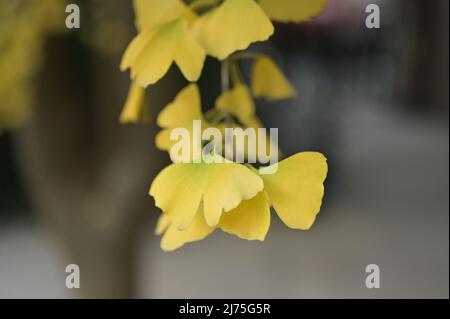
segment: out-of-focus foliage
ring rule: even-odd
[[[208,54],[221,60],[225,59],[233,53],[240,50],[246,50],[253,42],[266,41],[274,32],[274,27],[269,19],[261,8],[254,0],[228,0],[200,17],[194,26],[194,31],[199,42],[204,48]]]
[[[328,2],[328,0],[258,0],[261,6],[272,20],[282,22],[293,22],[297,23],[307,21],[317,16],[321,13]]]
[[[255,97],[268,99],[272,101],[294,97],[296,94],[296,90],[290,83],[286,77],[273,61],[269,57],[261,56],[257,58],[252,70],[252,92]]]
[[[125,47],[129,38],[132,34],[133,30],[133,26],[129,22],[129,17],[124,12],[124,0],[87,0],[85,10],[81,10],[84,15],[82,19],[84,27],[81,28],[81,35],[82,39],[87,46],[103,54],[113,57],[117,57]],[[85,17],[86,13],[88,13],[89,17]]]
[[[5,130],[19,127],[29,115],[33,97],[33,82],[41,66],[44,42],[49,34],[63,31],[64,25],[66,0],[47,0],[31,1],[9,0],[0,2],[0,19],[1,23],[0,36],[0,133]]]

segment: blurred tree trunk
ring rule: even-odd
[[[128,76],[119,72],[117,61],[87,54],[74,53],[72,40],[53,40],[48,50],[48,60],[39,79],[39,89],[33,117],[17,138],[17,151],[32,200],[46,225],[66,249],[69,263],[80,265],[81,283],[78,297],[106,298],[133,297],[136,291],[136,241],[144,218],[156,214],[151,198],[147,194],[151,179],[163,164],[157,159],[162,157],[153,147],[155,124],[119,126],[118,117],[125,98],[129,81]],[[170,79],[159,85],[152,95],[152,104],[162,104],[175,95],[176,87]],[[153,229],[145,229],[151,236]]]
[[[419,109],[437,109],[448,113],[449,96],[448,91],[449,80],[448,73],[441,70],[448,70],[449,66],[449,23],[449,0],[438,0],[432,1],[420,0],[410,1],[404,0],[399,3],[399,15],[402,26],[398,38],[398,43],[404,45],[397,50],[403,53],[399,57],[399,64],[405,65],[401,73],[406,75],[406,86],[402,93],[407,103]],[[405,44],[411,47],[411,50],[405,50]]]

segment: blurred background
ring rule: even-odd
[[[119,126],[118,118],[128,90],[129,76],[118,69],[121,55],[135,32],[131,2],[119,0],[70,1],[81,7],[81,29],[65,30],[65,2],[49,0],[0,0],[0,298],[77,298],[81,297],[208,298],[449,298],[449,130],[448,123],[449,1],[399,0],[391,1],[331,0],[322,17],[303,25],[277,25],[276,33],[269,43],[253,48],[271,53],[300,92],[298,98],[274,104],[258,103],[258,113],[266,126],[279,128],[281,149],[288,155],[304,150],[322,152],[328,157],[330,169],[324,206],[314,227],[308,232],[289,230],[273,214],[270,232],[264,243],[248,242],[217,232],[205,241],[189,245],[173,253],[163,253],[153,232],[158,212],[147,192],[152,179],[169,161],[168,156],[154,148],[155,118],[160,109],[186,84],[176,68],[150,91],[148,98],[154,120],[147,124]],[[205,106],[211,106],[219,91],[218,63],[210,59],[200,81]],[[81,267],[81,289],[70,290],[65,287],[65,266],[73,263]],[[374,263],[380,266],[382,288],[368,290],[365,285],[365,266]],[[367,29],[365,8],[368,3],[377,3],[381,10],[381,29]]]

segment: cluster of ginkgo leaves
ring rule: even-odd
[[[22,124],[29,114],[32,101],[34,77],[39,69],[41,62],[44,40],[48,34],[61,31],[64,25],[60,22],[65,19],[65,7],[67,3],[65,0],[45,0],[35,1],[9,0],[0,2],[0,19],[1,23],[0,36],[0,132],[18,127]]]
[[[121,123],[138,122],[148,115],[143,106],[146,88],[158,82],[175,63],[183,75],[191,83],[178,94],[173,101],[162,110],[157,119],[158,125],[163,128],[156,138],[156,146],[162,150],[169,151],[175,142],[170,140],[170,132],[175,128],[192,129],[193,120],[201,120],[205,127],[214,127],[222,130],[227,127],[258,128],[263,126],[255,112],[255,98],[261,98],[271,101],[295,97],[296,90],[271,58],[264,54],[247,50],[252,43],[267,41],[273,34],[275,29],[272,21],[285,22],[304,22],[320,14],[326,4],[327,0],[161,0],[134,0],[137,34],[125,52],[120,66],[122,70],[130,69],[132,83],[129,94],[120,118]],[[224,160],[212,151],[211,160],[198,163],[175,163],[165,168],[153,181],[150,191],[162,213],[157,226],[157,234],[163,235],[161,242],[162,249],[168,251],[174,250],[190,242],[201,240],[217,229],[247,240],[264,240],[270,225],[270,207],[274,208],[281,220],[290,228],[305,230],[311,227],[321,206],[324,192],[323,183],[327,174],[326,158],[320,153],[309,152],[299,153],[278,163],[276,174],[262,175],[253,166],[236,163],[229,159]],[[203,114],[199,89],[195,82],[201,77],[206,55],[222,61],[222,94],[217,98],[214,109]],[[241,59],[250,59],[252,64],[250,83],[246,83],[240,64]]]

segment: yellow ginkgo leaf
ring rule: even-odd
[[[203,200],[204,206],[205,218],[209,226],[216,226],[219,222],[223,212],[229,212],[238,206],[244,200],[252,199],[256,194],[262,190],[264,186],[262,181],[255,173],[245,166],[234,163],[228,162],[220,164],[204,164],[209,166],[209,170],[207,186]]]
[[[217,99],[216,104],[216,108],[231,114],[238,118],[241,123],[248,126],[253,120],[255,113],[255,105],[251,94],[249,89],[246,85],[242,83],[238,83],[234,88],[224,93]]]
[[[170,139],[172,129],[164,129],[159,132],[156,136],[155,140],[155,144],[158,149],[164,151],[170,151],[170,149],[174,146],[175,142]]]
[[[148,30],[144,32],[140,32],[131,42],[128,46],[122,58],[120,65],[120,69],[123,71],[129,68],[134,64],[141,53],[143,49],[152,38],[155,33],[156,33],[155,29],[151,29],[153,30]]]
[[[278,168],[273,175],[262,175],[264,182],[264,191],[260,191],[248,198],[243,194],[245,189],[251,189],[255,190],[260,188],[259,182],[247,180],[255,177],[247,174],[250,172],[256,174],[257,170],[252,168],[247,171],[237,169],[236,165],[242,168],[247,167],[229,162],[223,164],[198,164],[202,173],[191,174],[187,180],[184,171],[190,167],[178,165],[179,170],[171,172],[172,178],[163,177],[160,181],[155,181],[152,187],[158,189],[154,194],[158,207],[162,202],[160,197],[169,204],[168,210],[172,210],[188,197],[192,197],[194,204],[187,202],[185,213],[190,216],[191,221],[185,228],[180,228],[177,222],[178,216],[170,213],[165,209],[159,220],[156,229],[158,235],[164,234],[161,243],[162,250],[171,251],[179,248],[188,243],[201,240],[205,238],[218,228],[225,232],[247,240],[264,240],[270,226],[270,206],[272,205],[279,216],[288,227],[305,230],[311,227],[321,207],[324,190],[323,184],[328,170],[326,159],[321,153],[306,152],[297,154],[277,164]],[[195,176],[198,185],[203,185],[202,195],[198,195],[199,189],[191,190],[193,183],[189,180]],[[169,180],[181,175],[181,182],[170,183]],[[197,207],[196,212],[192,213],[193,207]],[[179,194],[185,190],[188,194]],[[178,192],[179,197],[172,197]],[[181,188],[182,183],[187,189]],[[228,164],[233,166],[219,166]]]
[[[191,224],[186,229],[182,230],[177,229],[174,225],[170,224],[170,219],[167,214],[163,213],[158,222],[159,229],[161,234],[164,232],[161,242],[161,249],[168,252],[173,251],[183,246],[188,243],[202,240],[215,231],[215,227],[211,227],[207,225],[205,221],[203,212],[200,205],[199,209]],[[163,225],[166,227],[163,228],[159,225]]]
[[[268,100],[276,100],[290,98],[296,96],[296,91],[289,81],[273,61],[269,58],[265,56],[262,56],[257,58],[254,64],[252,72],[252,92],[255,97],[265,98]]]
[[[192,120],[199,120],[203,118],[201,107],[200,94],[197,84],[191,84],[178,93],[173,102],[164,107],[158,116],[157,122],[160,127],[167,128],[171,128],[182,127],[188,123],[192,126]]]
[[[171,222],[170,218],[167,214],[163,213],[162,213],[159,218],[156,225],[155,234],[159,236],[163,234],[168,228],[171,224]]]
[[[138,122],[138,121],[145,120],[145,114],[143,106],[144,102],[145,89],[134,82],[132,82],[126,102],[120,116],[120,121],[122,124]]]
[[[153,28],[158,25],[166,23],[179,18],[185,18],[190,23],[196,19],[196,14],[185,4],[180,0],[133,0],[136,17],[136,25],[138,30],[142,31]]]
[[[186,244],[202,240],[214,232],[218,228],[225,232],[246,240],[255,240],[264,241],[270,225],[270,207],[268,201],[264,192],[260,192],[253,199],[242,201],[238,207],[227,213],[223,214],[218,227],[212,227],[206,223],[201,203],[199,209],[191,224],[186,229],[182,230],[177,229],[172,223],[168,214],[163,213],[158,220],[155,232],[158,235],[163,235],[161,242],[161,248],[165,251],[173,251],[180,248]]]
[[[242,165],[226,161],[221,157],[222,164],[216,157],[212,163],[185,163],[173,164],[164,169],[154,180],[150,189],[150,195],[154,197],[157,207],[168,214],[176,228],[182,230],[187,228],[191,223],[202,201],[206,223],[212,227],[217,225],[223,212],[229,212],[238,206],[241,202],[252,198],[264,188],[262,179],[255,173],[248,168]]]
[[[319,15],[323,10],[328,2],[328,0],[259,0],[260,5],[271,19],[275,21],[284,22],[295,22],[297,23],[307,21]]]
[[[164,129],[156,135],[156,145],[159,149],[169,151],[177,142],[170,139],[171,132],[175,128],[184,128],[188,130],[192,139],[194,135],[192,131],[193,125],[193,121],[198,120],[202,121],[203,128],[208,127],[208,123],[203,118],[201,107],[200,93],[197,84],[191,84],[182,90],[171,103],[166,106],[160,113],[157,119],[157,124]],[[193,148],[194,145],[193,141],[191,141],[191,145]]]
[[[274,33],[274,28],[271,22],[262,9],[256,4],[254,0],[225,0],[220,6],[214,9],[197,19],[193,26],[193,30],[196,35],[199,42],[205,49],[208,54],[217,58],[223,60],[236,51],[248,48],[250,44],[260,41],[265,41]]]
[[[261,175],[264,181],[265,190],[269,198],[271,203],[281,220],[289,227],[295,229],[307,230],[312,226],[321,207],[324,194],[324,181],[327,175],[328,168],[326,159],[322,154],[313,152],[303,152],[295,155],[277,164],[278,168],[275,174],[267,175]]]
[[[176,63],[187,80],[192,81],[197,81],[202,71],[205,58],[205,53],[203,49],[195,40],[192,34],[189,32],[186,20],[182,19],[178,19],[160,26],[154,29],[149,29],[138,34],[128,47],[123,57],[121,64],[121,70],[131,68],[131,77],[140,85],[144,87],[154,84],[162,78],[167,72],[174,61]]]
[[[187,228],[191,223],[197,212],[205,190],[208,175],[208,171],[203,165],[191,163],[192,164],[173,164],[162,170],[154,180],[150,189],[150,195],[154,197],[156,206],[160,208],[163,212],[167,213],[176,228],[182,230]]]
[[[237,236],[242,239],[263,241],[265,238],[270,226],[270,206],[264,192],[261,192],[253,198],[242,202],[238,207],[231,211],[222,215],[219,226],[223,231]]]

